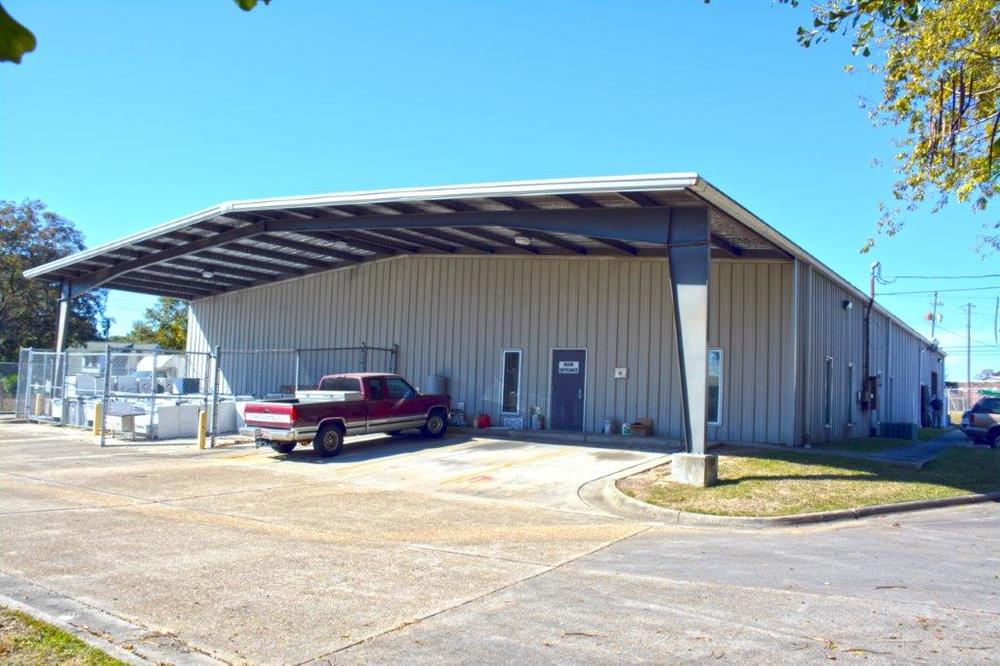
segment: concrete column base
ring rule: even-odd
[[[718,480],[718,460],[717,455],[685,453],[678,453],[673,455],[671,462],[671,480],[675,482],[698,487],[708,487],[716,484]]]

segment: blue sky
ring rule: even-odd
[[[894,150],[891,130],[873,128],[857,99],[878,96],[878,80],[864,73],[844,74],[844,65],[853,61],[843,39],[806,50],[795,44],[795,27],[809,21],[808,9],[747,0],[622,1],[333,2],[280,0],[244,14],[229,0],[146,2],[7,0],[7,11],[35,31],[39,47],[18,66],[0,65],[0,199],[38,198],[80,226],[92,246],[226,199],[372,188],[535,178],[695,170],[863,289],[871,260],[881,260],[886,276],[1000,273],[996,254],[981,259],[973,247],[988,217],[958,205],[914,215],[900,236],[879,239],[871,255],[857,251],[874,230],[877,203],[888,196],[892,170],[871,166],[876,157],[889,165]],[[973,301],[973,370],[1000,366],[992,331],[996,290],[942,294],[940,340],[952,354],[949,376],[965,375],[963,303]],[[927,335],[929,295],[886,296],[879,300]],[[150,299],[113,291],[109,303],[115,332],[125,332]],[[885,291],[1000,285],[995,280],[900,280]]]

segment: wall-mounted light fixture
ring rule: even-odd
[[[514,242],[519,245],[523,246],[527,246],[531,245],[532,241],[529,237],[521,235],[516,235],[514,238]]]
[[[846,311],[848,311],[853,309],[853,302],[849,300],[846,299],[842,301],[842,308]]]
[[[211,279],[215,276],[213,272],[211,271],[206,270],[201,273],[201,276],[205,279]]]

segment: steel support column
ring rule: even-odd
[[[708,283],[710,264],[709,211],[707,207],[694,208],[672,208],[669,213],[668,244],[667,250],[673,303],[673,317],[679,364],[685,449],[689,453],[704,455],[706,451],[708,298]]]
[[[63,281],[60,286],[60,294],[59,298],[56,339],[55,351],[60,354],[64,349],[66,337],[66,333],[71,295],[69,282]]]
[[[65,387],[65,365],[66,360],[64,352],[65,346],[71,297],[71,284],[67,281],[62,281],[60,285],[60,293],[58,309],[54,365],[54,371],[52,381],[52,397],[54,397],[58,382],[62,382],[61,398],[60,425],[65,425],[69,411],[69,407]]]

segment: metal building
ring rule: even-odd
[[[488,414],[493,423],[528,427],[537,413],[554,429],[599,431],[609,418],[619,423],[651,418],[656,434],[686,441],[690,451],[703,452],[706,440],[796,444],[865,435],[882,422],[926,422],[931,400],[943,390],[943,356],[914,330],[698,175],[685,173],[389,190],[228,202],[31,270],[25,275],[63,282],[64,301],[99,286],[191,300],[188,349],[323,347],[360,344],[399,348],[399,372],[420,385],[430,375],[447,376],[452,397],[469,415]]]

